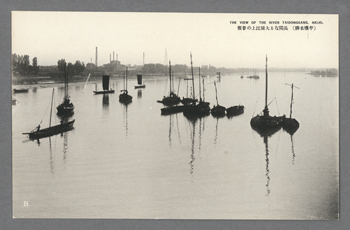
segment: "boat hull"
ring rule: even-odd
[[[162,108],[161,111],[161,115],[169,115],[182,112],[184,111],[185,106],[171,106],[173,107]]]
[[[296,119],[292,118],[284,118],[282,122],[282,126],[285,131],[291,135],[292,135],[297,131],[299,127],[299,123]]]
[[[119,101],[123,103],[131,103],[132,101],[132,96],[125,93],[123,93],[119,95]]]
[[[95,95],[96,94],[106,94],[113,93],[116,91],[114,90],[105,90],[101,91],[93,91]]]
[[[13,89],[14,93],[27,93],[29,90],[30,89]]]
[[[275,117],[267,116],[262,116],[258,115],[254,117],[253,117],[250,122],[252,128],[256,131],[262,136],[270,136],[279,130],[282,126],[283,116],[279,117],[273,116]]]
[[[238,106],[232,106],[226,109],[226,113],[228,117],[236,116],[244,113],[244,106],[240,105]]]
[[[185,106],[184,112],[184,116],[188,118],[199,118],[207,116],[210,114],[210,110],[209,103],[207,102],[202,102],[196,105],[189,105]]]
[[[72,120],[72,121],[62,124],[39,130],[40,131],[35,131],[25,134],[28,134],[30,139],[39,139],[55,135],[71,130],[73,127],[75,120]]]
[[[156,101],[163,104],[167,106],[173,106],[179,104],[181,100],[178,96],[174,95],[173,96],[165,97],[160,101],[161,100]]]
[[[211,113],[213,117],[224,117],[226,114],[226,108],[222,106],[218,105],[217,106],[213,105],[215,106],[211,109]]]

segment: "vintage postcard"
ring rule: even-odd
[[[61,12],[12,11],[12,122],[13,218],[176,219],[208,219],[339,220],[339,34],[338,14],[258,14]]]

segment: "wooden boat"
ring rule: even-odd
[[[236,106],[232,106],[226,109],[226,113],[228,117],[240,115],[240,114],[244,113],[244,107],[243,105],[240,105]]]
[[[255,79],[259,79],[260,77],[257,75],[250,75],[252,76],[247,76],[247,78]]]
[[[181,100],[174,92],[172,85],[172,81],[171,76],[172,76],[171,69],[171,63],[169,60],[169,71],[170,87],[170,91],[169,96],[165,97],[165,95],[162,100],[158,100],[157,102],[161,103],[167,106],[173,106],[179,104]]]
[[[24,133],[22,134],[28,135],[30,139],[38,139],[55,135],[71,130],[73,127],[75,120],[69,121],[70,122],[65,122],[62,120],[60,124],[53,126],[51,126],[52,108],[53,101],[54,89],[53,90],[51,103],[50,120],[49,126],[48,128],[40,129],[40,127],[41,121],[40,123],[35,129],[28,133]]]
[[[210,114],[210,111],[209,102],[205,102],[204,100],[202,100],[200,89],[201,91],[201,87],[200,85],[201,81],[200,68],[199,69],[199,90],[200,100],[198,104],[197,103],[197,99],[195,99],[195,91],[194,82],[193,71],[192,54],[190,54],[191,62],[192,83],[192,93],[193,99],[192,97],[192,102],[186,105],[184,111],[184,116],[188,118],[198,118],[206,116]],[[204,86],[204,81],[203,83],[203,88]],[[204,95],[204,91],[203,89],[203,93]]]
[[[18,101],[13,97],[12,98],[12,105],[16,105]]]
[[[13,92],[16,93],[26,93],[30,90],[28,88],[26,89],[13,89]]]
[[[269,115],[269,111],[267,103],[268,82],[267,61],[267,55],[266,57],[266,78],[265,99],[265,107],[262,113],[263,114],[259,114],[251,119],[250,123],[252,128],[256,131],[262,136],[269,136],[273,134],[278,131],[281,127],[282,122],[284,117],[280,116],[278,117]]]
[[[96,94],[102,94],[113,93],[116,91],[112,89],[109,89],[109,80],[110,76],[108,75],[103,75],[102,78],[102,84],[103,90],[101,91],[96,91],[98,90],[92,91]]]
[[[119,96],[119,102],[126,104],[131,103],[132,101],[132,96],[128,94],[127,87],[127,75],[128,69],[126,66],[126,69],[124,81],[124,89],[120,91],[122,92]]]
[[[211,112],[212,116],[217,117],[221,117],[225,116],[226,112],[226,108],[223,106],[219,105],[218,100],[217,94],[216,81],[214,81],[215,90],[216,94],[216,98],[217,104],[216,106],[215,104],[211,110]]]
[[[143,88],[147,87],[143,84],[142,83],[142,74],[137,74],[137,77],[138,85],[134,86],[135,88],[136,89]]]
[[[135,88],[136,89],[143,88],[147,87],[143,84],[142,83],[143,71],[144,63],[145,55],[143,52],[143,63],[142,70],[142,74],[137,74],[137,81],[138,85],[134,86]]]
[[[161,115],[169,115],[182,112],[184,111],[185,106],[181,105],[175,105],[177,106],[173,106],[162,108],[161,111]]]
[[[284,117],[283,120],[282,125],[283,129],[291,135],[292,135],[298,130],[299,126],[299,122],[294,118],[292,118],[292,113],[293,95],[293,88],[299,88],[292,84],[291,87],[291,92],[292,90],[291,96],[290,113],[290,114],[289,118]],[[287,85],[289,85],[288,83]]]
[[[64,80],[65,94],[63,100],[63,102],[56,108],[57,110],[57,114],[60,115],[68,115],[74,113],[74,106],[72,102],[70,101],[70,97],[68,94],[68,75],[66,66],[66,62],[64,65],[64,72],[65,82]]]

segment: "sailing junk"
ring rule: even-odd
[[[111,89],[109,89],[109,80],[110,76],[108,75],[103,75],[102,78],[102,84],[103,90],[101,91],[92,91],[96,94],[99,94],[114,93],[115,91]]]
[[[282,124],[283,129],[291,135],[292,135],[296,132],[299,127],[299,123],[296,119],[292,118],[292,113],[293,95],[293,89],[294,87],[298,88],[292,84],[291,87],[291,92],[292,90],[291,97],[290,112],[290,116],[291,117],[287,118],[284,117]]]
[[[192,97],[192,102],[186,105],[183,114],[188,118],[198,118],[206,116],[210,114],[210,111],[209,102],[205,102],[204,99],[204,79],[203,82],[203,101],[202,99],[201,92],[199,93],[200,97],[200,100],[198,104],[196,104],[197,100],[196,98],[195,100],[195,93],[194,80],[193,71],[192,58],[192,54],[190,54],[191,62],[192,85],[192,93],[193,99]],[[200,85],[201,81],[200,68],[199,69],[199,91],[201,90],[201,86]]]
[[[262,115],[258,115],[252,118],[250,122],[252,128],[256,131],[262,136],[270,136],[279,130],[281,127],[283,120],[284,117],[280,116],[280,117],[273,116],[275,117],[270,116],[269,113],[267,102],[268,81],[267,62],[267,55],[266,57],[266,78],[265,99],[265,107]]]
[[[133,87],[135,87],[135,89],[140,88],[145,88],[145,86],[146,85],[142,84],[142,74],[137,74],[137,81],[138,85]]]
[[[60,133],[68,131],[72,129],[73,129],[73,125],[75,121],[76,120],[74,120],[67,122],[61,121],[61,124],[55,125],[56,126],[51,126],[52,108],[53,100],[54,90],[53,88],[51,104],[50,119],[49,127],[48,128],[40,129],[40,127],[41,121],[40,123],[37,127],[37,128],[28,133],[22,133],[24,134],[28,134],[30,139],[38,139],[51,136],[56,135]]]
[[[157,102],[162,103],[167,106],[173,106],[179,104],[181,99],[173,92],[171,73],[171,63],[169,60],[169,71],[170,87],[170,91],[169,96],[165,97],[165,95],[162,100],[158,100]]]
[[[143,52],[143,63],[142,70],[142,74],[137,74],[137,81],[138,85],[133,87],[135,87],[135,89],[140,88],[145,88],[145,86],[146,85],[142,84],[143,70],[144,66],[144,62],[145,56]]]
[[[65,90],[65,95],[63,99],[63,102],[58,106],[57,107],[57,114],[60,115],[69,115],[73,113],[74,113],[74,106],[72,102],[71,103],[70,98],[68,94],[68,74],[66,68],[66,63],[64,63],[64,70],[65,80],[64,84]]]
[[[132,102],[132,96],[128,94],[127,87],[127,71],[128,69],[126,68],[124,83],[125,88],[122,90],[120,91],[122,92],[119,96],[119,101],[125,104],[127,104]]]
[[[218,104],[217,91],[216,85],[216,81],[214,81],[215,90],[216,94],[216,98],[217,104],[216,106],[215,104],[211,110],[211,112],[212,116],[217,117],[221,117],[225,116],[226,110],[226,108],[225,107]]]

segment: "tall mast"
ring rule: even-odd
[[[51,122],[52,114],[52,110],[53,98],[54,94],[54,90],[53,88],[52,97],[51,105],[50,114],[50,118],[49,127],[51,127]]]
[[[66,63],[64,65],[64,70],[65,84],[65,98],[67,96],[68,92],[68,77]]]
[[[218,101],[217,94],[216,81],[214,80],[215,89],[216,95],[217,106],[218,104],[219,106]]]
[[[291,89],[292,87],[291,98],[290,111],[290,119],[292,116],[292,111],[293,97],[293,84],[292,82]]]
[[[171,82],[171,61],[169,61],[169,71],[170,85],[170,96],[172,91]]]
[[[192,85],[193,89],[192,88],[193,95],[193,100],[195,100],[195,94],[194,81],[193,70],[192,55],[190,52],[191,64],[191,69],[192,79],[192,83],[193,87]]]
[[[125,89],[127,93],[127,76],[128,68],[126,66],[126,72],[125,85]]]
[[[203,88],[203,101],[205,101],[205,95],[204,82],[204,78],[202,78]]]
[[[265,109],[267,109],[267,99],[268,85],[268,79],[267,64],[267,59],[268,61],[267,56],[266,54],[266,82],[265,97]]]
[[[265,97],[265,107],[263,111],[264,117],[268,117],[269,115],[269,113],[267,104],[267,100],[268,84],[268,78],[267,63],[267,54],[266,57],[266,82]]]
[[[200,82],[201,78],[200,71],[200,66],[199,69],[199,90],[200,102],[202,98],[201,97],[201,80]]]

